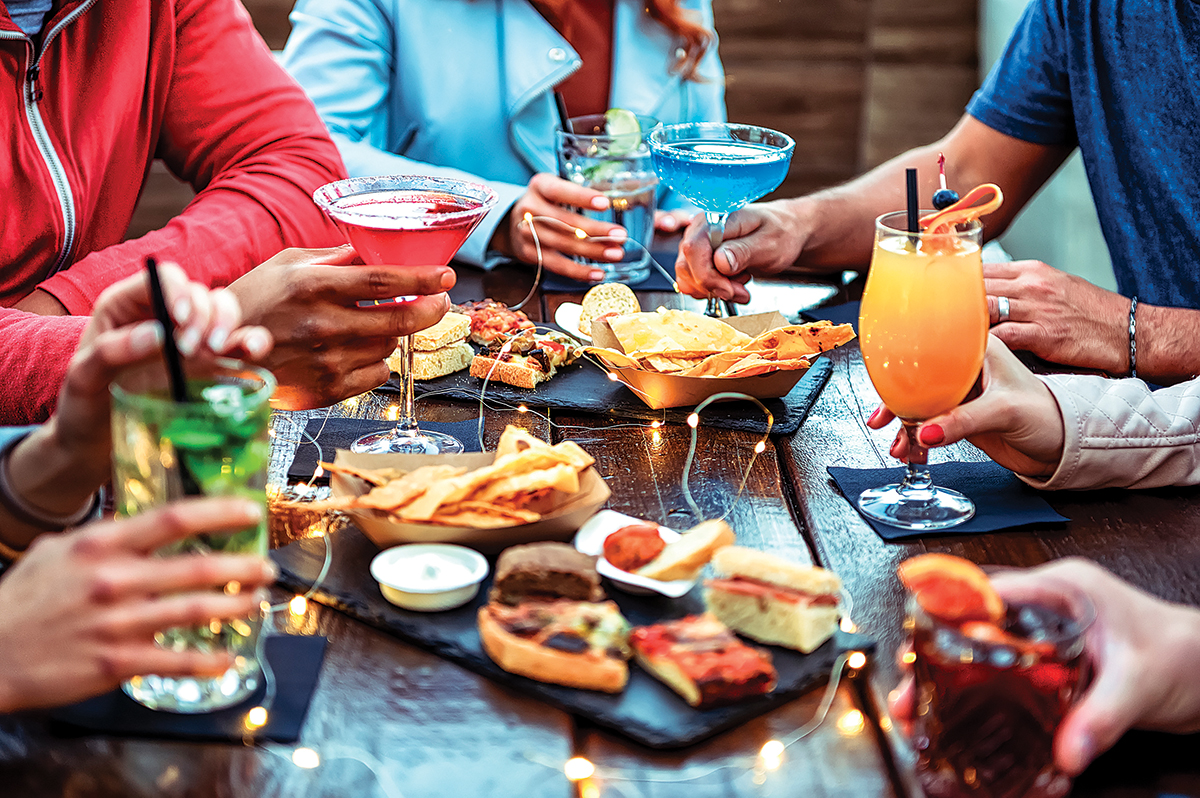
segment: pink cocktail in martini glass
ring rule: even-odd
[[[328,184],[314,192],[314,200],[338,225],[361,258],[368,264],[397,266],[414,265],[446,265],[497,200],[496,193],[486,186],[462,181],[434,177],[402,175],[352,178]],[[421,432],[415,419],[412,370],[413,353],[411,335],[401,339],[400,377],[405,396],[396,429],[362,436],[351,446],[355,452],[436,454],[462,452],[463,444],[452,436],[437,432]]]

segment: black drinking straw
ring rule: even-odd
[[[162,327],[164,335],[163,342],[164,357],[168,371],[171,394],[175,402],[183,403],[189,400],[185,376],[174,333],[174,326],[168,310],[155,258],[148,255],[145,262],[149,278],[151,299],[155,315]]]
[[[908,232],[914,234],[920,234],[918,202],[917,168],[906,168],[907,218]]]
[[[561,93],[556,91],[554,95],[557,111],[559,117],[561,128],[565,133],[570,134],[574,133],[566,105],[565,99]]]

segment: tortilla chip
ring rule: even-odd
[[[549,488],[571,494],[578,492],[579,488],[578,470],[573,466],[566,463],[549,468],[511,476],[496,480],[476,492],[471,498],[478,501],[493,502],[512,496]]]
[[[751,354],[732,366],[718,376],[722,378],[746,377],[786,370],[807,369],[812,365],[807,358],[796,358],[789,360],[775,360],[763,357],[757,354]]]
[[[834,325],[826,319],[818,322],[801,325],[793,325],[768,331],[755,338],[743,351],[775,351],[777,359],[788,360],[808,355],[821,353],[847,342],[855,337],[851,324]]]
[[[477,528],[500,528],[535,522],[541,518],[540,513],[475,501],[465,501],[450,507],[429,519],[429,523],[446,526],[459,526]]]
[[[611,318],[608,323],[623,350],[628,353],[639,352],[647,353],[677,350],[699,350],[720,351],[739,348],[751,342],[751,338],[722,321],[687,311],[661,309],[653,313],[637,313]]]
[[[342,474],[360,479],[374,486],[381,486],[404,475],[403,471],[393,468],[387,468],[374,470],[362,469],[335,463],[319,462],[319,466],[327,472]]]
[[[356,506],[365,508],[392,511],[408,503],[425,492],[434,484],[466,473],[467,468],[444,465],[432,465],[418,468],[402,477],[377,487],[359,497]]]
[[[500,437],[495,452],[496,458],[519,453],[528,449],[550,449],[550,444],[532,435],[524,429],[508,424]]]
[[[580,472],[595,464],[595,459],[574,441],[564,440],[552,447],[558,456],[562,458],[564,462],[570,464]]]
[[[604,364],[614,368],[640,368],[638,361],[626,354],[617,350],[603,347],[585,347],[584,351],[596,357]]]

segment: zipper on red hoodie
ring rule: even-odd
[[[49,136],[38,106],[44,95],[41,86],[41,59],[50,43],[64,27],[75,20],[94,4],[97,0],[86,0],[45,32],[40,48],[35,46],[33,41],[22,32],[0,30],[0,39],[23,40],[26,44],[26,54],[30,64],[25,71],[23,96],[25,104],[26,120],[55,187],[64,224],[63,242],[58,256],[47,277],[60,271],[69,264],[76,238],[76,223],[75,202],[65,170]]]

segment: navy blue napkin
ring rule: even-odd
[[[1039,492],[1014,476],[1012,472],[992,461],[967,463],[953,462],[930,465],[934,485],[955,490],[969,497],[976,504],[976,515],[965,523],[942,530],[905,530],[862,516],[883,539],[890,541],[933,535],[981,534],[1035,524],[1062,523],[1071,520],[1056,512],[1042,497]],[[841,467],[828,467],[828,471],[845,497],[857,509],[857,497],[866,489],[901,482],[906,471],[904,467],[882,469],[856,469]]]
[[[806,321],[830,320],[834,325],[846,323],[853,324],[856,334],[860,309],[860,302],[855,301],[837,305],[815,308],[801,313],[801,318]]]
[[[675,273],[674,267],[676,250],[651,252],[652,258],[672,277],[670,281],[657,269],[652,266],[646,279],[638,283],[629,284],[634,291],[674,291],[673,281]],[[593,287],[593,283],[580,282],[555,274],[544,272],[542,279],[542,291],[554,293],[582,293]]]
[[[331,418],[311,418],[307,423],[305,433],[297,448],[287,473],[289,481],[308,481],[312,478],[320,457],[331,463],[338,449],[349,449],[352,443],[360,437],[369,433],[394,428],[394,422],[351,418]],[[466,452],[481,452],[478,437],[478,418],[471,418],[460,422],[445,422],[419,421],[420,428],[450,434],[463,443]],[[314,437],[319,441],[320,449],[311,442]]]
[[[247,711],[263,703],[266,687],[264,682],[247,700],[236,706],[204,714],[181,714],[152,710],[134,701],[119,689],[80,703],[54,710],[50,715],[52,730],[63,735],[92,734],[242,743],[247,734],[245,720]],[[272,635],[267,638],[264,646],[265,654],[275,676],[277,691],[268,713],[268,723],[252,736],[256,739],[265,739],[280,743],[292,743],[299,739],[302,726],[321,667],[326,647],[326,638],[319,636]]]

